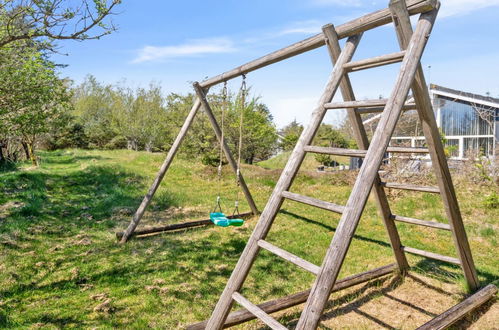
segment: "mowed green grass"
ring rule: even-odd
[[[209,227],[134,239],[125,245],[117,244],[114,232],[126,227],[130,218],[129,213],[137,207],[160,166],[164,155],[141,152],[65,150],[41,153],[41,166],[35,169],[27,167],[0,172],[0,328],[46,327],[51,328],[69,327],[100,328],[119,327],[140,328],[175,328],[206,319],[210,314],[256,222],[255,217],[242,227],[232,228]],[[227,210],[231,210],[237,190],[229,168],[225,168],[222,182],[218,182],[215,169],[206,167],[195,159],[182,157],[175,161],[157,194],[144,221],[145,225],[176,222],[188,219],[206,218],[220,189]],[[316,264],[320,264],[339,220],[339,216],[326,211],[286,201],[268,237],[268,241]],[[483,186],[459,183],[459,198],[480,278],[484,283],[497,282],[499,266],[497,255],[497,222],[499,210],[484,208],[484,200],[498,187],[490,185]],[[293,293],[311,287],[312,275],[262,250],[244,286],[243,295],[255,303]],[[394,262],[383,224],[378,216],[374,202],[370,200],[355,236],[340,275],[342,277]],[[341,177],[352,173],[319,174],[314,171],[303,171],[295,180],[291,191],[342,204],[347,200],[350,190],[349,180]],[[446,221],[439,196],[421,193],[399,192],[390,195],[394,213],[430,220]],[[398,224],[403,243],[409,246],[455,256],[450,233],[405,224]],[[263,208],[279,177],[279,170],[244,165],[244,175],[259,207]],[[464,283],[459,268],[410,256],[410,261],[415,271],[449,282]],[[248,211],[247,204],[242,202],[242,211]]]

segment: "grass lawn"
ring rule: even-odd
[[[64,150],[41,153],[42,164],[39,168],[21,167],[0,172],[0,328],[47,327],[105,328],[118,327],[141,328],[177,328],[208,318],[255,224],[256,218],[237,228],[208,227],[133,239],[125,245],[117,244],[114,232],[125,228],[160,166],[164,156],[145,152]],[[391,277],[333,295],[323,322],[325,328],[344,327],[347,323],[360,328],[388,327],[410,329],[450,307],[466,294],[459,267],[408,256],[415,275],[403,279]],[[216,170],[191,159],[179,159],[175,161],[140,226],[178,222],[187,219],[206,218],[215,201],[218,188],[222,193],[227,211],[232,208],[237,189],[229,169],[225,168],[222,184],[217,183]],[[286,201],[268,237],[268,241],[316,264],[320,264],[340,217],[326,211]],[[458,183],[459,199],[480,279],[484,283],[498,282],[499,268],[497,240],[499,209],[486,208],[484,202],[498,186]],[[309,288],[314,280],[312,275],[262,250],[245,284],[242,294],[255,303],[279,297]],[[394,262],[383,225],[377,213],[374,201],[369,200],[339,278]],[[291,191],[341,204],[346,202],[350,191],[352,173],[319,174],[314,171],[302,171],[295,181]],[[396,191],[388,193],[394,213],[416,218],[446,222],[439,195]],[[450,233],[401,223],[399,227],[403,244],[455,257]],[[259,208],[263,208],[280,174],[276,161],[267,166],[244,166],[243,172]],[[496,305],[489,305],[484,312],[479,328],[494,328],[499,322]],[[278,314],[280,322],[292,326],[299,317],[300,307]],[[261,328],[263,324],[253,321],[243,328]],[[249,210],[242,201],[242,212]]]

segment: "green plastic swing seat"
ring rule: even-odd
[[[245,223],[243,219],[231,219],[227,218],[225,214],[221,212],[213,212],[211,213],[210,214],[210,219],[215,225],[223,227],[234,226],[241,226]]]

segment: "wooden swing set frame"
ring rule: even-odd
[[[202,107],[208,116],[231,167],[236,173],[237,167],[206,98],[207,91],[213,86],[261,68],[326,45],[333,64],[333,72],[308,126],[303,132],[229,280],[209,320],[190,325],[188,329],[220,329],[258,318],[273,329],[287,329],[268,314],[300,304],[306,303],[296,329],[315,329],[318,325],[323,309],[331,293],[399,271],[403,275],[410,269],[405,252],[460,266],[469,288],[474,294],[422,326],[418,329],[444,329],[497,294],[497,289],[492,283],[481,289],[467,237],[429,96],[420,60],[436,18],[440,4],[437,0],[391,0],[388,8],[371,13],[336,27],[330,24],[323,27],[323,32],[213,77],[193,85],[197,98],[153,184],[139,207],[126,231],[118,237],[124,243],[130,238],[163,178],[198,111]],[[341,214],[340,222],[322,264],[318,266],[269,243],[265,239],[284,199],[306,204]],[[307,152],[358,157],[363,157],[364,161],[349,199],[345,206],[293,193],[289,189]],[[250,302],[239,292],[260,249],[264,249],[316,275],[316,279],[311,289],[257,305]],[[396,263],[338,280],[337,278],[371,190],[377,202],[394,254]],[[386,151],[394,153],[430,154],[439,187],[424,187],[413,185],[382,182],[377,172]],[[392,214],[385,192],[386,188],[437,193],[441,195],[449,223],[440,223]],[[348,73],[398,62],[402,62],[398,78],[390,98],[385,100],[356,101]],[[395,221],[451,231],[458,258],[425,251],[402,245],[395,223]],[[333,109],[347,109],[359,150],[319,147],[310,145],[326,111]],[[402,51],[358,61],[350,61],[364,32],[393,22]],[[399,117],[404,110],[417,110],[422,126],[428,148],[411,148],[389,147],[389,142]],[[361,120],[361,113],[381,113],[382,117],[373,138],[369,141]],[[259,213],[241,173],[241,186],[253,215]],[[410,15],[421,14],[414,32],[410,21]],[[336,89],[340,89],[344,102],[332,102]],[[230,313],[234,301],[245,308]],[[406,97],[410,89],[415,102],[409,104]],[[340,48],[339,39],[347,38],[344,48]],[[204,221],[194,222],[192,226],[208,224]]]

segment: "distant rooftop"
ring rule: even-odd
[[[453,89],[436,85],[437,84],[430,84],[430,90],[439,91],[446,93],[452,94],[456,96],[456,98],[459,98],[459,96],[466,98],[473,99],[478,101],[482,101],[496,104],[498,108],[499,106],[499,99],[497,98],[466,92]]]

